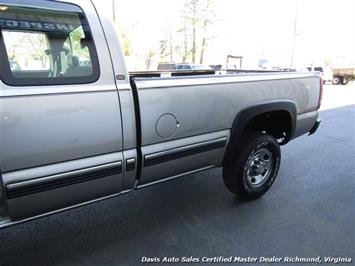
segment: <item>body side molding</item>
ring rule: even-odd
[[[164,151],[150,154],[144,156],[144,167],[146,167],[162,163],[169,161],[196,154],[216,149],[222,148],[226,145],[227,137],[224,137],[216,139],[202,142],[185,146],[180,147]]]
[[[122,173],[122,161],[118,161],[102,165],[95,166],[83,169],[71,171],[53,175],[25,181],[6,184],[6,190],[7,198],[10,199],[27,195],[44,191],[58,188],[91,180],[97,179],[111,175],[118,174]]]

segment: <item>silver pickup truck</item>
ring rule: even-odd
[[[223,167],[223,178],[227,188],[240,198],[251,199],[258,198],[270,188],[278,172],[280,161],[280,146],[301,135],[315,132],[320,122],[317,117],[322,94],[322,81],[317,73],[240,72],[232,74],[219,75],[212,73],[180,71],[168,77],[161,77],[155,73],[128,73],[117,33],[114,26],[92,2],[87,0],[53,1],[0,0],[0,205],[0,228],[48,214],[107,198],[174,178],[215,167]]]

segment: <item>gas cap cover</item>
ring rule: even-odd
[[[156,131],[159,136],[163,138],[167,138],[171,136],[175,133],[177,129],[180,125],[175,116],[169,113],[166,113],[159,117],[156,124]]]

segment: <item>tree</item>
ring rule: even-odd
[[[146,70],[149,70],[153,62],[153,59],[156,54],[156,52],[154,52],[154,51],[150,49],[146,55],[145,56],[145,60]]]
[[[192,42],[191,55],[192,63],[196,63],[196,57],[197,45],[196,40],[197,30],[197,26],[199,22],[200,19],[199,14],[199,5],[201,1],[202,0],[188,0],[185,2],[184,11],[184,31],[188,30],[187,29],[186,25],[187,21],[191,27],[192,35]]]
[[[191,50],[192,56],[192,62],[195,63],[196,61],[196,28],[199,21],[199,17],[197,13],[197,8],[199,0],[192,0],[191,3],[191,11],[192,15],[190,19],[191,19],[192,25],[192,52]]]
[[[126,56],[130,56],[132,54],[133,50],[132,45],[130,40],[124,31],[121,30],[120,32],[121,38],[123,45],[124,55]]]
[[[169,61],[168,57],[169,58],[170,53],[169,53],[168,40],[164,39],[162,40],[160,40],[160,49],[159,47],[160,60],[158,61],[163,62],[167,62]]]
[[[187,24],[185,17],[183,20],[183,27],[177,31],[181,36],[182,34],[182,38],[179,38],[180,40],[182,39],[182,44],[181,42],[174,48],[181,57],[181,61],[182,63],[186,63],[191,54],[191,50],[192,51],[189,47],[189,38]]]
[[[202,40],[200,58],[200,64],[204,64],[204,57],[208,42],[210,38],[208,30],[209,26],[213,23],[213,19],[215,18],[215,14],[213,9],[212,7],[214,3],[213,2],[215,1],[211,0],[205,0],[203,4],[202,11],[203,15],[202,24]]]
[[[170,23],[170,25],[166,27],[163,38],[160,41],[160,46],[159,50],[160,58],[160,62],[173,62],[173,41],[172,26]]]
[[[32,60],[37,60],[41,62],[42,68],[46,68],[48,63],[48,56],[45,52],[48,48],[48,46],[46,38],[44,34],[36,33],[21,33],[22,36],[18,43],[13,46],[18,47],[27,47],[28,53],[31,58],[32,56]]]
[[[183,27],[178,31],[183,34],[184,43],[182,47],[179,45],[179,49],[182,55],[183,63],[191,55],[192,64],[197,62],[197,54],[200,50],[200,64],[204,63],[204,58],[208,43],[210,39],[209,34],[209,29],[213,22],[215,15],[213,8],[214,0],[186,0],[183,11]],[[202,36],[199,40],[199,35]],[[191,34],[187,33],[191,31]],[[199,49],[199,44],[201,46]],[[188,44],[191,43],[191,46]]]

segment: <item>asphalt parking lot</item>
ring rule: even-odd
[[[217,256],[264,257],[326,257],[351,257],[355,260],[355,193],[355,82],[346,86],[325,86],[323,106],[320,116],[323,120],[318,132],[311,137],[303,136],[282,148],[282,162],[279,175],[270,191],[260,199],[252,202],[242,202],[235,199],[223,185],[221,168],[188,176],[108,200],[11,227],[0,231],[0,265],[138,265],[143,257],[212,257]]]

